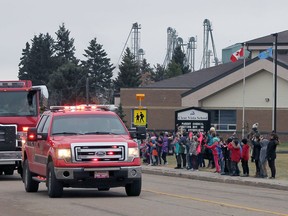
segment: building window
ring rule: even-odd
[[[235,131],[236,129],[236,110],[210,110],[211,116],[211,124],[216,130],[221,131]]]

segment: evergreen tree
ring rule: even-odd
[[[22,79],[24,75],[32,81],[33,85],[45,85],[49,82],[49,77],[57,66],[55,63],[55,58],[53,58],[54,51],[53,47],[54,45],[54,41],[52,37],[47,33],[46,35],[42,34],[33,37],[31,48],[28,48],[31,46],[26,42],[26,47],[23,51],[23,55],[20,60],[19,68],[18,77]]]
[[[165,79],[166,77],[165,78],[166,74],[166,71],[164,67],[159,64],[158,63],[155,67],[154,65],[155,71],[156,72],[153,72],[152,76],[152,80],[155,82],[157,82]]]
[[[139,87],[140,83],[141,85],[141,81],[140,79],[141,77],[139,65],[135,60],[135,58],[133,54],[131,52],[129,48],[127,48],[124,54],[124,56],[120,65],[119,64],[119,68],[120,72],[118,74],[117,78],[116,78],[114,83],[115,85],[115,91],[119,92],[120,90],[120,88]]]
[[[48,88],[50,92],[50,104],[56,104],[60,105],[66,104],[70,105],[85,102],[85,86],[86,80],[83,78],[88,77],[84,74],[80,65],[78,65],[79,60],[77,60],[75,56],[75,51],[74,40],[72,37],[70,40],[70,31],[66,29],[63,23],[59,28],[59,30],[55,33],[57,37],[54,47],[55,49],[55,61],[57,61],[57,68],[54,72],[50,77],[48,85]],[[79,95],[82,98],[78,98]]]
[[[63,64],[50,76],[50,80],[48,84],[48,88],[50,92],[50,96],[49,98],[50,104],[57,105],[74,105],[81,104],[85,103],[86,99],[86,75],[83,70],[82,67],[78,66],[75,62],[68,62]]]
[[[111,101],[111,95],[112,81],[113,71],[115,67],[110,63],[110,58],[108,58],[106,53],[102,45],[97,43],[97,39],[95,38],[90,41],[88,48],[85,51],[84,57],[85,56],[87,60],[83,61],[82,60],[82,64],[85,69],[86,73],[90,75],[89,84],[91,86],[90,91],[95,97],[95,103],[101,103],[100,99],[101,95],[105,101]],[[94,91],[92,90],[94,87]]]
[[[165,77],[168,78],[170,78],[181,75],[182,74],[181,65],[172,60],[168,65],[168,67],[165,73]]]
[[[122,103],[120,103],[118,108],[117,111],[118,116],[119,116],[125,125],[126,125],[127,121],[124,119],[126,115],[125,114],[123,110]]]
[[[153,79],[153,73],[154,75],[153,69],[147,61],[148,60],[144,59],[143,60],[140,65],[141,79],[140,77],[141,82],[140,86],[144,86],[150,84],[154,82]]]
[[[22,57],[20,58],[19,69],[18,76],[19,80],[27,80],[31,79],[30,75],[28,73],[29,69],[30,49],[30,45],[27,41],[25,49],[22,49]]]
[[[70,38],[70,31],[67,29],[66,28],[64,23],[63,22],[61,26],[59,26],[59,30],[55,33],[57,37],[54,48],[55,48],[55,53],[60,62],[61,63],[65,63],[69,61],[76,61],[75,53],[74,38]]]
[[[183,75],[184,74],[191,72],[191,69],[190,71],[189,66],[185,66],[185,55],[182,50],[181,47],[182,46],[177,46],[174,51],[172,57],[172,63],[173,61],[177,64],[179,64]]]

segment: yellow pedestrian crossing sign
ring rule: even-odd
[[[146,126],[147,122],[147,110],[145,109],[133,109],[133,121],[132,121],[134,126]]]

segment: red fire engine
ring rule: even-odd
[[[46,103],[48,98],[48,91],[46,86],[32,86],[32,82],[29,80],[20,80],[16,81],[0,81],[0,175],[4,174],[7,175],[13,175],[14,170],[18,169],[18,173],[22,175],[21,156],[21,148],[25,143],[28,127],[35,127],[40,116],[40,105]]]

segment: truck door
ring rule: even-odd
[[[40,174],[45,176],[46,175],[47,155],[45,154],[49,145],[47,140],[48,136],[48,132],[50,125],[51,120],[51,116],[42,116],[42,117],[37,128],[37,140],[34,147],[35,148],[34,161],[35,168],[36,172]]]

